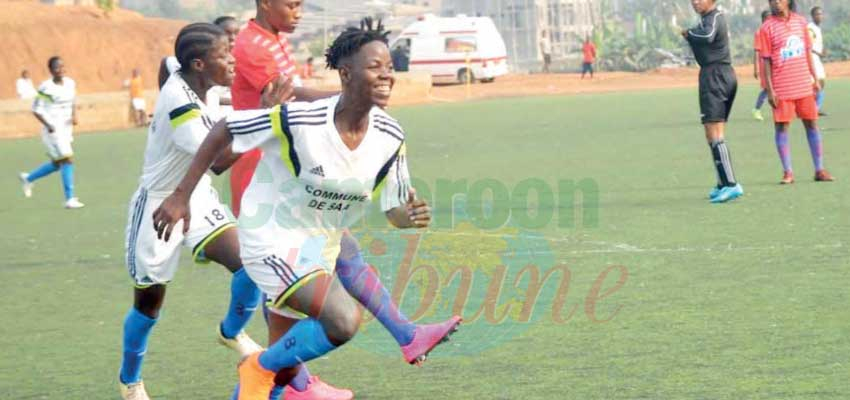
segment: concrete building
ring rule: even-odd
[[[585,36],[592,33],[595,25],[601,18],[599,0],[443,0],[442,15],[447,16],[462,14],[473,16],[489,16],[494,20],[505,41],[511,66],[516,70],[538,70],[542,57],[539,45],[541,33],[545,30],[551,41],[553,49],[552,57],[555,64],[570,65],[577,63],[581,56],[581,48]]]

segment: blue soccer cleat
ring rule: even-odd
[[[730,186],[724,187],[718,192],[716,196],[711,198],[710,202],[713,204],[724,203],[735,199],[742,196],[744,194],[744,190],[740,184],[736,184],[735,186]]]
[[[714,187],[713,187],[709,193],[708,198],[711,199],[717,196],[722,189],[723,187],[719,185],[718,185]]]

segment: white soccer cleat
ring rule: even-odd
[[[26,198],[30,198],[32,195],[32,191],[33,183],[29,182],[28,180],[29,174],[24,172],[19,173],[19,178],[20,180],[22,185],[22,189],[23,193]]]
[[[150,400],[150,398],[146,392],[143,381],[127,385],[124,384],[119,381],[119,385],[121,394],[123,400]]]
[[[67,209],[77,209],[82,208],[86,205],[80,202],[78,198],[74,197],[75,198],[68,199],[65,203],[64,207]]]
[[[234,338],[229,338],[223,337],[220,326],[216,329],[219,343],[239,353],[242,358],[247,357],[255,353],[263,351],[264,348],[251,339],[244,331],[240,331]]]

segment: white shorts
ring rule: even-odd
[[[281,315],[294,318],[304,317],[302,313],[289,309],[285,304],[286,300],[297,290],[318,277],[334,273],[336,256],[339,252],[339,235],[329,239],[322,236],[315,236],[304,239],[297,248],[291,248],[293,240],[281,241],[289,243],[269,248],[261,257],[243,257],[244,268],[250,277],[267,297],[269,309],[274,312]],[[245,236],[244,230],[240,229],[240,245],[247,254],[257,254],[256,247],[247,252],[242,241]],[[330,264],[326,261],[329,255],[333,253],[334,262]]]
[[[182,232],[182,221],[175,226],[168,242],[158,239],[157,234],[153,227],[153,219],[152,215],[169,193],[152,193],[143,188],[139,188],[130,200],[125,246],[128,271],[136,286],[142,288],[158,284],[166,284],[172,280],[178,267],[181,246],[193,249],[193,259],[199,263],[209,263],[203,256],[204,247],[228,229],[236,227],[232,217],[226,206],[222,205],[214,188],[209,185],[199,185],[192,194],[190,201],[191,220],[189,232],[184,236]]]
[[[815,73],[816,78],[819,80],[826,80],[826,74],[824,65],[821,59],[818,55],[812,54],[812,60],[813,66]]]
[[[69,127],[56,127],[53,133],[49,133],[45,128],[42,132],[42,141],[47,149],[47,153],[50,158],[55,161],[71,157],[73,156],[73,151],[72,144],[73,140],[72,129]]]
[[[132,98],[131,102],[132,106],[135,111],[145,111],[146,109],[146,100],[143,98]]]

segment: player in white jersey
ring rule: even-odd
[[[227,314],[217,329],[219,341],[244,356],[262,349],[242,331],[260,301],[261,293],[242,267],[237,236],[229,210],[221,203],[209,177],[204,175],[197,187],[189,194],[192,212],[197,216],[174,240],[167,242],[160,241],[150,221],[153,212],[165,198],[173,192],[192,161],[193,156],[213,125],[213,117],[204,102],[204,96],[212,85],[229,85],[233,78],[234,63],[224,32],[214,25],[201,23],[185,26],[176,38],[175,52],[183,67],[168,78],[159,95],[146,146],[143,171],[138,189],[130,201],[126,241],[126,260],[129,273],[135,284],[134,303],[124,321],[124,350],[120,375],[120,388],[123,399],[148,399],[141,377],[141,368],[149,334],[157,320],[165,295],[166,286],[173,278],[178,265],[181,247],[192,249],[193,258],[200,263],[215,261],[233,272],[230,304]]]
[[[73,126],[77,125],[76,109],[75,105],[76,97],[76,83],[70,78],[65,76],[65,66],[63,60],[57,56],[49,58],[48,65],[52,78],[43,82],[39,87],[32,108],[33,114],[43,126],[42,131],[42,140],[47,149],[47,154],[50,160],[28,173],[20,172],[19,177],[25,197],[31,197],[33,184],[37,180],[60,170],[65,194],[65,208],[72,209],[80,208],[84,206],[74,195],[74,172],[72,143],[73,139]]]
[[[812,46],[812,65],[815,77],[819,80],[820,89],[817,94],[816,99],[819,115],[823,116],[827,115],[822,110],[825,96],[824,89],[825,85],[826,75],[823,59],[826,55],[826,50],[824,46],[824,39],[821,27],[824,17],[824,12],[821,6],[816,6],[811,9],[812,22],[808,24],[809,34],[811,38]]]
[[[188,172],[175,191],[154,214],[154,224],[166,240],[192,222],[189,193],[199,184],[205,171],[229,145],[235,154],[258,148],[263,149],[263,158],[243,198],[243,212],[240,216],[240,246],[248,274],[273,301],[276,307],[286,306],[307,315],[266,351],[251,355],[240,364],[239,400],[266,400],[274,384],[275,375],[331,351],[351,339],[360,325],[360,310],[333,274],[334,264],[340,250],[339,241],[343,231],[364,215],[370,203],[380,195],[380,205],[391,224],[399,228],[425,228],[431,221],[430,209],[424,201],[416,199],[408,176],[404,135],[397,122],[385,113],[394,81],[392,65],[385,32],[380,24],[374,30],[370,19],[359,28],[349,28],[336,39],[328,51],[328,65],[339,71],[343,90],[340,96],[309,103],[294,103],[263,110],[236,112],[215,126],[196,155]],[[461,318],[455,317],[447,324],[454,329]]]

